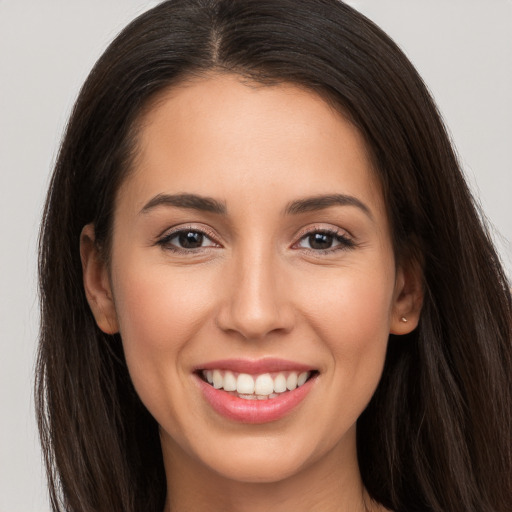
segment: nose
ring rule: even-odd
[[[231,262],[231,271],[223,294],[225,298],[219,311],[217,319],[218,327],[227,332],[237,332],[243,339],[254,340],[262,339],[271,334],[291,332],[295,321],[293,308],[290,299],[286,276],[275,257],[263,251],[258,252],[252,251],[250,256],[240,258],[236,261]]]

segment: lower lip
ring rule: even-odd
[[[302,402],[313,387],[316,376],[311,378],[301,386],[292,391],[284,392],[277,397],[272,399],[260,400],[249,400],[240,398],[222,390],[216,389],[196,375],[201,390],[206,400],[217,413],[231,420],[243,423],[249,423],[253,424],[270,422],[279,420],[288,414]]]

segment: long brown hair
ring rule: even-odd
[[[165,478],[157,425],[138,398],[129,379],[119,335],[107,336],[97,328],[85,298],[79,252],[79,235],[84,224],[94,222],[98,243],[108,246],[116,191],[129,170],[136,149],[138,120],[157,93],[191,76],[212,70],[238,74],[264,84],[292,82],[320,94],[355,124],[364,136],[384,192],[393,231],[394,247],[398,260],[412,260],[423,268],[425,297],[419,327],[407,337],[390,337],[383,378],[372,400],[358,421],[358,456],[364,483],[373,499],[398,512],[510,512],[512,508],[512,301],[503,269],[464,180],[440,116],[421,78],[397,46],[373,22],[337,0],[176,0],[164,2],[136,19],[117,37],[96,64],[79,95],[63,141],[47,197],[41,231],[39,255],[41,322],[36,391],[39,427],[46,462],[53,511],[161,512],[165,499]]]

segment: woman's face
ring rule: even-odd
[[[385,204],[359,132],[317,96],[292,85],[265,86],[243,83],[234,76],[211,76],[167,91],[143,119],[135,168],[120,188],[116,202],[110,268],[104,268],[83,248],[86,291],[100,327],[108,332],[120,331],[130,374],[139,396],[159,424],[165,459],[194,466],[240,482],[278,481],[332,456],[355,465],[355,422],[373,395],[381,375],[389,333],[406,333],[416,326],[407,277],[395,264]],[[83,241],[93,237],[85,228]]]

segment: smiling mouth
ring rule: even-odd
[[[317,376],[319,372],[317,370],[300,372],[296,371],[287,371],[267,373],[253,375],[246,373],[240,373],[218,369],[210,369],[206,370],[199,370],[197,373],[202,380],[211,385],[214,389],[222,390],[234,396],[247,400],[269,400],[277,398],[304,385],[308,381]]]

